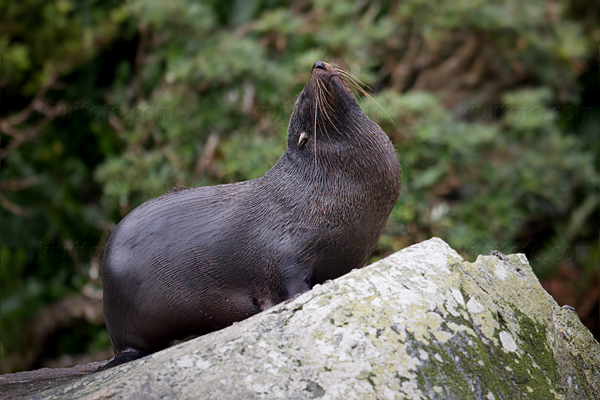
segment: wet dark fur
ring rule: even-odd
[[[102,275],[106,324],[116,356],[107,368],[165,348],[174,340],[218,330],[308,290],[316,284],[335,278],[364,265],[375,246],[400,191],[400,167],[394,147],[385,133],[363,113],[346,84],[353,85],[348,74],[322,62],[317,62],[303,91],[297,100],[288,129],[287,151],[273,168],[258,179],[232,184],[176,190],[142,204],[123,219],[111,235],[104,255]]]

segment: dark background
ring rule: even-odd
[[[371,261],[433,236],[440,236],[469,260],[495,249],[505,253],[525,252],[545,288],[562,304],[573,305],[583,322],[599,337],[600,121],[600,4],[597,0],[533,1],[424,0],[343,2],[338,0],[298,1],[255,0],[203,1],[165,0],[143,1],[0,1],[0,234],[0,372],[80,363],[112,356],[101,309],[100,262],[103,249],[114,225],[136,206],[177,186],[197,186],[246,180],[262,175],[285,150],[286,128],[293,103],[316,60],[330,61],[346,68],[371,87],[375,102],[361,96],[362,109],[385,130],[396,144],[403,169],[403,189]]]

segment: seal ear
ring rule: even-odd
[[[301,148],[305,145],[309,138],[309,136],[303,131],[300,135],[298,143],[298,147]]]

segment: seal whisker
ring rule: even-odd
[[[335,109],[329,100],[330,97],[332,97],[332,95],[323,83],[320,82],[320,84],[322,87],[322,88],[328,95],[324,103],[327,107],[322,107],[325,109],[326,108],[330,111],[335,113]]]
[[[346,85],[346,89],[347,89],[349,93],[352,93],[352,89],[357,88],[358,88],[359,84],[354,81],[354,77],[342,69],[337,68],[335,71],[337,75]],[[357,95],[356,93],[355,91],[355,95]]]
[[[322,88],[323,90],[322,84],[320,80],[316,80],[317,84],[316,91],[319,93],[316,97],[317,108],[321,110],[321,113],[326,115],[327,117],[327,111],[323,105],[323,101],[324,103]],[[323,119],[319,119],[319,125],[321,129],[327,133],[326,126],[324,125],[324,121],[321,120]]]
[[[318,88],[315,90],[316,94],[315,108],[314,115],[314,128],[313,132],[314,140],[314,146],[313,144],[314,150],[314,167],[315,174],[317,171],[317,153],[316,149],[317,135],[317,119],[318,111],[319,93],[320,95]]]
[[[331,111],[335,111],[334,110],[328,99],[323,99],[319,96],[319,100],[321,103],[322,112],[329,121],[332,126],[337,132],[341,134],[341,133],[329,115],[329,113],[326,107],[327,105]],[[331,96],[330,92],[329,92],[325,86],[321,81],[317,81],[319,88],[326,91]],[[329,130],[325,129],[324,130],[329,138],[328,131]],[[326,106],[323,105],[324,102]]]
[[[319,84],[324,91],[327,92],[327,101],[325,101],[325,103],[327,107],[330,111],[335,113],[335,109],[334,107],[328,99],[333,97],[332,93],[328,90],[324,83],[320,82],[319,83]]]
[[[330,139],[327,127],[323,118],[319,118],[318,114],[319,110],[326,118],[330,119],[326,108],[323,104],[329,104],[325,97],[323,92],[324,88],[323,82],[318,78],[316,81],[317,84],[315,90],[317,93],[316,99],[315,116],[315,127],[317,123],[322,132],[326,132],[325,133],[328,139]]]
[[[355,83],[362,87],[365,87],[373,92],[372,88],[363,82],[358,78],[347,71],[337,67],[336,72],[350,79]]]
[[[336,72],[340,74],[343,79],[347,78],[346,82],[358,90],[378,107],[382,111],[383,111],[388,118],[394,126],[396,126],[395,122],[381,105],[368,93],[366,91],[363,87],[365,87],[372,91],[374,91],[370,87],[348,72],[340,68],[336,68]]]
[[[341,75],[342,79],[350,86],[354,88],[364,95],[368,97],[372,100],[374,101],[370,95],[364,90],[364,86],[365,87],[372,91],[372,89],[357,78],[350,74],[349,74],[342,70],[338,70],[337,72]]]

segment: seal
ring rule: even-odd
[[[174,341],[219,330],[308,290],[315,285],[340,276],[365,265],[399,196],[401,171],[395,147],[381,128],[363,113],[349,88],[357,85],[350,73],[318,60],[314,65],[307,83],[295,103],[288,129],[287,150],[275,165],[261,177],[250,181],[205,187],[181,188],[146,202],[129,213],[112,232],[104,253],[102,269],[105,320],[115,355],[106,368],[139,358],[167,347]]]

